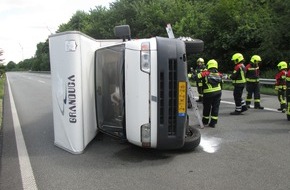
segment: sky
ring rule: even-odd
[[[4,52],[3,56],[0,57],[5,59],[3,64],[7,64],[10,61],[17,63],[25,59],[28,59],[34,56],[37,44],[41,42],[45,42],[48,37],[56,31],[61,24],[67,23],[77,10],[89,12],[89,10],[101,5],[109,8],[109,4],[115,0],[49,0],[51,1],[43,0],[0,0],[0,47]]]

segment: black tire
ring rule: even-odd
[[[287,120],[290,121],[290,115],[287,114]]]
[[[191,151],[195,149],[195,148],[199,146],[201,139],[201,135],[200,131],[196,128],[192,126],[189,126],[188,124],[188,128],[187,132],[188,131],[185,138],[185,142],[183,148],[182,146],[182,150],[187,151]]]
[[[186,53],[187,55],[199,53],[203,52],[204,48],[204,42],[202,40],[196,39],[191,40],[193,41],[184,41],[186,48]]]

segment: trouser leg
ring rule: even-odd
[[[203,100],[203,91],[202,82],[197,80],[196,82],[197,88],[199,99],[198,98],[197,102],[202,102]]]
[[[243,104],[245,105],[245,101],[243,101],[242,96],[243,91],[244,87],[242,86],[235,86],[233,94],[235,103],[235,111],[240,112],[242,111],[242,105],[243,107],[242,103]]]
[[[247,94],[246,101],[246,105],[249,106],[250,106],[252,98],[253,90],[253,86],[249,81],[246,85]]]
[[[222,93],[218,94],[213,97],[212,98],[211,114],[210,124],[209,125],[213,127],[216,125],[214,124],[217,124],[218,119],[219,109],[221,98],[221,94]]]
[[[244,87],[244,86],[240,85],[242,86],[235,86],[234,88],[233,97],[234,95],[235,104],[236,108],[235,106],[235,111],[230,113],[232,115],[240,115],[242,112],[247,111],[248,107],[247,109],[246,102],[242,99],[242,95]]]
[[[199,88],[198,86],[198,91],[199,101],[203,101],[203,89],[201,85]]]
[[[210,115],[211,108],[212,102],[212,98],[207,96],[204,96],[203,107],[203,116],[202,120],[203,124],[207,125],[209,123]]]
[[[287,87],[286,94],[286,110],[287,120],[290,121],[290,87]]]
[[[290,121],[290,81],[288,80],[286,80],[286,112],[287,120]]]
[[[260,87],[259,83],[256,83],[254,87],[254,108],[259,109],[263,109],[265,108],[260,105]]]
[[[286,111],[286,105],[285,94],[285,90],[283,89],[279,89],[278,92],[278,99],[280,104],[280,108],[277,110],[284,112]]]

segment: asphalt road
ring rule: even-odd
[[[123,143],[104,135],[97,135],[85,150],[83,154],[74,155],[54,146],[53,124],[50,75],[43,75],[27,73],[7,73],[18,116],[15,120],[15,112],[11,106],[8,86],[5,87],[4,108],[2,135],[0,135],[2,151],[1,162],[0,189],[40,189],[44,190],[59,189],[63,190],[86,189],[145,189],[167,189],[230,190],[234,189],[253,190],[261,189],[266,190],[290,190],[289,176],[290,172],[290,124],[287,120],[285,114],[275,111],[278,106],[278,99],[273,96],[262,96],[261,103],[267,110],[261,110],[249,109],[244,115],[236,116],[228,115],[234,109],[232,92],[223,90],[222,102],[220,108],[219,121],[216,128],[207,128],[201,129],[202,136],[201,145],[193,152],[169,151],[162,151],[150,149],[143,149],[127,143]],[[191,124],[198,125],[194,113],[190,111]],[[23,135],[23,144],[19,139],[19,130]],[[203,105],[199,104],[200,113]]]

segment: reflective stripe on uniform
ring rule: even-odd
[[[216,116],[211,116],[212,119],[218,120],[218,117]]]
[[[203,93],[207,93],[219,91],[221,90],[221,86],[219,84],[219,86],[212,88],[205,89],[204,88]]]

